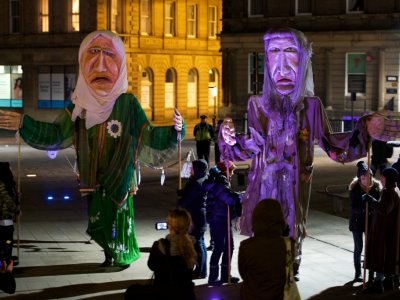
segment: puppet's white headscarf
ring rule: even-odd
[[[74,92],[72,96],[72,102],[76,105],[72,113],[72,120],[75,121],[78,116],[85,119],[86,128],[88,129],[95,125],[105,122],[111,114],[116,99],[123,93],[125,93],[128,87],[125,50],[122,40],[115,34],[109,31],[95,31],[86,36],[80,45],[79,54],[79,74],[77,84]],[[107,38],[111,40],[119,56],[121,57],[121,64],[118,77],[113,88],[110,93],[104,96],[97,95],[90,87],[85,80],[82,74],[83,65],[81,60],[84,52],[94,39],[100,36]],[[103,105],[99,104],[101,103],[106,103]]]

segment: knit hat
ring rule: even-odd
[[[369,169],[367,164],[363,161],[359,161],[357,164],[357,178],[359,178],[363,175],[365,175],[369,172],[371,176],[373,174],[371,169]]]
[[[388,186],[392,185],[397,182],[398,171],[392,167],[387,167],[389,168],[385,168],[382,173],[382,176],[384,176],[386,180],[386,185]]]
[[[208,167],[207,161],[203,159],[199,159],[192,162],[192,166],[195,180],[196,179],[199,179],[206,176],[207,175]]]
[[[217,167],[221,172],[226,173],[226,162],[222,161],[221,161],[217,163]],[[235,164],[231,161],[228,161],[229,171],[231,171],[237,168]]]

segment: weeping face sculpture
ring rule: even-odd
[[[265,48],[265,55],[267,59],[267,67],[270,77],[277,92],[282,95],[290,95],[294,90],[298,79],[299,59],[299,50],[297,45],[293,39],[288,37],[282,38],[274,38],[269,41]]]
[[[113,44],[112,40],[104,36],[99,36],[92,41],[87,47],[83,54],[81,61],[82,66],[81,68],[82,74],[86,82],[94,92],[96,94],[100,96],[104,96],[109,94],[113,88],[118,78],[121,66],[122,59]]]

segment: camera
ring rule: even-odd
[[[155,229],[158,230],[166,230],[168,229],[168,225],[167,222],[156,222],[155,225]]]

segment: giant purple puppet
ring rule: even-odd
[[[250,132],[248,136],[236,134],[230,119],[225,119],[220,135],[219,145],[223,159],[237,161],[252,159],[252,163],[248,178],[248,185],[243,200],[243,210],[241,226],[241,234],[252,235],[251,214],[258,201],[269,198],[275,199],[281,203],[286,220],[290,228],[295,263],[294,268],[296,273],[300,262],[302,242],[306,235],[306,223],[313,170],[314,140],[335,161],[345,163],[366,156],[371,136],[388,140],[384,126],[391,122],[379,114],[364,117],[357,123],[353,132],[333,134],[323,106],[319,98],[313,95],[313,84],[311,62],[312,49],[303,33],[293,29],[280,29],[267,32],[264,36],[265,66],[263,92],[262,96],[252,96],[248,102],[248,124]],[[375,125],[373,129],[369,128],[372,120]]]

